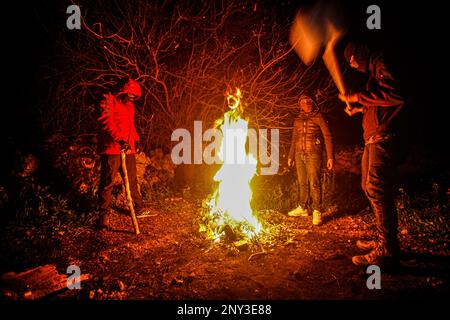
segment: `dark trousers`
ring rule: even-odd
[[[394,156],[395,153],[393,141],[383,141],[381,142],[366,144],[362,159],[362,188],[366,195],[375,214],[379,240],[380,249],[383,250],[385,255],[398,255],[398,223],[394,195],[396,185],[394,177],[396,167],[398,164]]]
[[[310,194],[312,200],[311,205],[314,210],[322,211],[322,203],[321,182],[320,178],[321,172],[321,166],[322,158],[321,154],[295,154],[295,160],[299,184],[300,204],[302,208],[306,208]]]
[[[124,174],[121,165],[121,159],[120,155],[108,155],[102,154],[100,158],[101,160],[101,167],[99,191],[99,204],[102,215],[109,212],[111,203],[111,193],[115,176],[119,171],[124,182]],[[138,186],[136,174],[136,159],[134,154],[126,154],[126,164],[131,193],[136,211],[138,211],[142,206],[142,199],[138,190]]]

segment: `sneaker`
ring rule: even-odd
[[[365,240],[357,240],[356,245],[359,249],[366,250],[372,250],[376,249],[377,245],[377,242],[372,240],[367,241]]]
[[[308,210],[303,208],[300,206],[298,206],[298,207],[292,210],[288,213],[289,216],[296,217],[300,216],[304,217],[308,216]]]
[[[313,213],[313,225],[316,225],[317,226],[322,224],[322,217],[321,217],[322,215],[320,211],[316,210],[314,210]]]

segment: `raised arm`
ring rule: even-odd
[[[380,59],[375,62],[374,70],[376,83],[374,90],[369,90],[361,92],[356,94],[357,98],[357,102],[364,106],[369,107],[373,106],[384,107],[389,107],[396,106],[403,103],[404,99],[399,90],[396,80],[392,74],[388,69],[386,65],[382,59]]]

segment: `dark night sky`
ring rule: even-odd
[[[402,62],[402,66],[408,73],[408,86],[413,88],[415,104],[408,115],[412,129],[410,138],[447,155],[448,137],[446,110],[448,104],[443,103],[444,84],[444,69],[447,65],[444,43],[448,38],[444,24],[444,10],[440,1],[429,1],[420,3],[407,1],[341,1],[343,7],[350,17],[351,27],[349,35],[376,45],[396,53]],[[35,130],[35,116],[38,112],[36,98],[46,91],[40,83],[42,66],[58,49],[55,39],[56,34],[65,26],[65,9],[72,1],[34,1],[26,6],[17,0],[4,15],[3,24],[7,25],[2,29],[5,35],[3,49],[10,57],[4,60],[4,66],[7,71],[7,91],[3,93],[7,100],[3,107],[3,136],[13,136],[26,148],[35,145],[40,133]],[[370,31],[365,28],[366,15],[365,10],[369,4],[378,4],[382,10],[382,31]],[[286,14],[286,6],[282,6],[277,2],[263,1],[264,5],[279,6],[281,15]],[[360,119],[347,119],[345,125],[360,126]],[[352,75],[347,74],[351,81]]]

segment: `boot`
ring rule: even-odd
[[[369,254],[357,256],[352,257],[352,263],[357,266],[364,266],[375,265],[379,266],[382,270],[387,271],[396,271],[400,266],[400,262],[398,256],[391,255],[387,255],[386,252],[382,246],[378,245],[376,249],[372,250]]]
[[[359,249],[366,250],[372,250],[376,249],[377,245],[377,242],[372,240],[367,241],[365,240],[357,240],[356,245]]]

